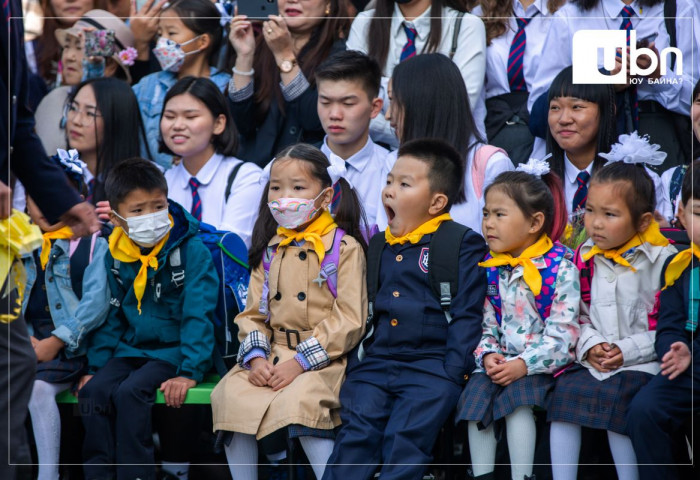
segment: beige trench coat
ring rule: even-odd
[[[270,325],[265,324],[266,317],[259,312],[264,273],[262,263],[253,271],[249,287],[246,309],[236,317],[241,343],[254,329],[262,332],[270,339],[271,354],[267,361],[281,363],[293,358],[297,351],[288,348],[286,334],[279,329],[300,331],[302,341],[313,335],[328,354],[332,362],[326,367],[315,371],[309,370],[298,376],[290,385],[275,393],[270,387],[256,387],[248,381],[248,371],[237,365],[223,377],[211,394],[214,429],[256,435],[258,439],[292,423],[320,429],[331,429],[339,425],[339,391],[345,376],[346,355],[362,338],[367,310],[366,261],[362,248],[352,236],[346,234],[341,243],[337,279],[338,299],[334,298],[325,284],[320,286],[312,281],[319,275],[320,264],[311,244],[307,242],[300,247],[286,246],[276,253],[270,266],[269,279],[269,297]],[[333,231],[322,238],[327,252],[331,248],[334,235]],[[269,244],[278,244],[282,239],[276,235]],[[292,345],[297,343],[292,335]]]

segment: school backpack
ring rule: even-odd
[[[672,214],[675,216],[677,204],[678,196],[681,191],[684,176],[688,168],[688,165],[683,165],[676,168],[673,173],[670,182],[669,195],[672,206]]]
[[[459,270],[458,258],[463,237],[471,229],[452,220],[441,223],[431,239],[428,254],[428,273],[431,289],[439,302],[448,324],[453,321],[449,312],[452,300],[458,292]],[[379,274],[381,258],[385,243],[384,232],[380,232],[370,239],[367,255],[367,276],[368,314],[366,322],[366,335],[360,343],[358,349],[358,357],[361,361],[365,356],[363,343],[374,334],[374,307],[379,286]]]
[[[555,289],[554,287],[559,266],[562,260],[567,257],[571,258],[573,252],[565,246],[558,242],[555,242],[551,250],[544,255],[545,269],[540,270],[542,278],[542,288],[540,294],[535,297],[535,304],[542,321],[545,321],[549,316],[551,307],[555,294]],[[501,299],[499,293],[499,269],[502,267],[487,267],[487,298],[493,307],[495,312],[498,325],[500,325],[502,317],[501,312]],[[486,260],[492,258],[490,253],[486,255]]]
[[[341,242],[346,233],[343,229],[337,227],[330,251],[326,253],[320,265],[320,269],[319,276],[314,281],[320,286],[325,282],[333,297],[337,299],[337,269],[339,264],[340,250]],[[259,305],[259,313],[267,316],[266,322],[269,322],[269,273],[271,264],[277,249],[278,245],[271,245],[267,247],[262,260],[264,271],[264,280],[261,297]]]
[[[472,181],[472,185],[477,198],[481,198],[483,193],[483,189],[488,161],[496,152],[501,152],[507,156],[507,153],[501,148],[490,145],[483,145],[475,151],[471,169]]]

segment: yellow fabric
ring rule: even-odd
[[[137,302],[137,309],[141,315],[141,302],[145,289],[147,281],[148,267],[152,267],[154,271],[158,269],[158,264],[157,255],[165,244],[169,237],[169,233],[154,246],[148,254],[142,255],[139,246],[131,240],[121,227],[115,227],[109,238],[109,246],[110,252],[115,259],[125,263],[141,262],[141,266],[134,280],[134,291]],[[170,217],[171,222],[172,224],[172,217]]]
[[[74,235],[70,227],[64,226],[58,230],[49,232],[45,232],[42,236],[43,240],[41,249],[40,260],[42,270],[45,270],[48,261],[51,248],[51,240],[60,239],[71,239]]]
[[[448,212],[430,220],[424,223],[414,230],[400,237],[395,237],[391,232],[389,227],[385,231],[385,238],[388,244],[392,245],[399,244],[403,244],[408,242],[415,244],[419,242],[424,235],[434,233],[442,222],[452,220],[452,219]]]
[[[39,228],[31,223],[29,217],[25,214],[16,210],[12,210],[10,217],[0,220],[0,289],[0,301],[9,302],[9,296],[13,290],[17,290],[16,302],[12,305],[8,305],[8,313],[0,315],[0,323],[8,323],[16,319],[21,311],[26,279],[26,273],[20,259],[23,255],[29,254],[41,246],[41,232]]]
[[[665,280],[665,285],[662,290],[674,284],[676,280],[680,277],[687,267],[690,265],[693,255],[700,260],[700,248],[693,243],[692,242],[690,248],[682,251],[677,254],[668,265],[664,274]]]
[[[278,227],[277,234],[285,238],[280,243],[278,247],[282,247],[290,244],[294,241],[300,242],[303,240],[312,244],[320,262],[322,262],[325,256],[325,249],[321,237],[338,227],[330,213],[325,209],[323,213],[310,223],[306,229],[300,232],[295,230],[289,229],[282,227]]]
[[[636,270],[628,261],[624,259],[622,255],[629,250],[639,246],[643,243],[648,243],[655,246],[667,246],[669,243],[668,239],[661,233],[657,222],[652,220],[649,226],[644,232],[635,235],[626,243],[621,247],[617,249],[605,250],[601,249],[595,244],[590,251],[582,255],[583,260],[587,261],[595,255],[601,254],[606,258],[610,259],[623,266],[629,267],[632,271],[636,272]]]
[[[480,267],[497,267],[507,265],[514,267],[521,264],[523,267],[523,279],[536,297],[540,294],[542,285],[542,279],[538,269],[531,259],[544,255],[553,247],[553,241],[544,233],[535,243],[524,250],[520,256],[514,257],[508,253],[497,253],[491,252],[492,258],[478,264]]]

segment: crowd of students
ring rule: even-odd
[[[532,478],[537,430],[533,408],[547,411],[554,479],[576,479],[582,427],[606,431],[619,479],[682,478],[676,463],[688,463],[685,427],[697,412],[700,368],[696,358],[700,245],[700,148],[700,8],[692,0],[376,0],[372,2],[337,0],[278,0],[279,14],[260,22],[237,14],[235,5],[207,0],[148,0],[139,7],[119,1],[45,0],[43,33],[26,46],[34,73],[29,100],[43,146],[65,172],[69,185],[94,206],[104,225],[101,231],[79,240],[65,223],[50,223],[19,182],[13,186],[15,209],[27,212],[43,233],[43,245],[23,260],[28,272],[22,308],[38,363],[29,408],[42,480],[59,478],[61,423],[55,395],[69,389],[77,395],[85,433],[82,451],[85,478],[155,478],[152,407],[159,389],[169,407],[179,407],[212,367],[214,320],[220,283],[209,252],[198,235],[200,222],[237,234],[246,245],[251,273],[245,308],[236,316],[240,345],[237,362],[212,391],[213,431],[221,432],[233,480],[257,479],[258,441],[283,432],[299,440],[317,478],[421,478],[430,463],[438,434],[446,421],[466,422],[473,478],[493,479],[497,442],[507,440],[513,479]],[[628,47],[619,49],[613,70],[600,56],[601,71],[613,75],[634,60],[643,68],[666,47],[677,49],[646,76],[629,76],[625,85],[575,83],[571,38],[581,30],[627,30]],[[100,59],[84,53],[88,32],[114,29],[116,52]],[[629,56],[631,31],[652,56]],[[176,478],[188,478],[186,461],[162,466]],[[285,453],[264,447],[269,462],[278,462]]]

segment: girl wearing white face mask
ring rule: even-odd
[[[307,144],[297,144],[286,149],[266,168],[267,192],[262,198],[249,257],[253,271],[249,287],[247,308],[236,318],[242,345],[238,358],[238,365],[223,378],[212,393],[214,429],[235,432],[226,452],[233,478],[237,480],[257,479],[257,437],[263,437],[283,427],[289,427],[290,436],[299,438],[316,476],[320,480],[333,447],[333,430],[339,423],[339,392],[346,365],[346,355],[360,340],[367,306],[364,277],[366,244],[360,230],[361,208],[354,192],[341,176],[344,165],[331,165],[321,151]],[[334,219],[328,212],[335,182],[340,182],[341,200]]]
[[[220,22],[220,13],[210,0],[176,0],[169,3],[160,14],[158,29],[159,38],[153,52],[163,71],[148,75],[140,80],[133,88],[139,102],[141,113],[146,129],[149,147],[157,163],[167,170],[171,167],[174,155],[158,153],[159,124],[164,98],[168,90],[180,79],[189,76],[210,78],[222,92],[231,78],[230,74],[216,69],[214,65],[224,38],[223,28]]]

